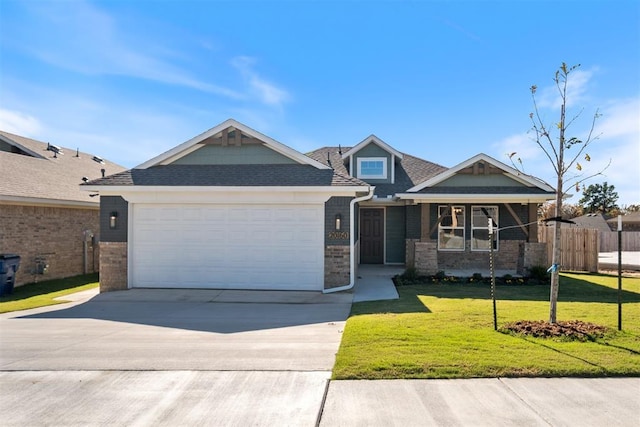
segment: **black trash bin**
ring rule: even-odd
[[[12,294],[15,282],[15,276],[20,264],[20,256],[13,254],[0,254],[0,295]]]

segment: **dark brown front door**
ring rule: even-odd
[[[361,257],[360,262],[364,264],[382,264],[384,261],[383,257],[384,251],[383,227],[384,213],[384,209],[360,209],[360,247]]]

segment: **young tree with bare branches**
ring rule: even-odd
[[[534,85],[530,87],[533,103],[533,112],[529,114],[532,124],[532,139],[542,150],[552,165],[557,178],[554,221],[553,254],[551,272],[550,309],[549,323],[557,323],[557,303],[559,284],[560,244],[561,219],[563,212],[563,201],[566,195],[565,188],[575,187],[578,192],[580,185],[586,180],[602,173],[602,170],[594,174],[585,176],[581,162],[589,162],[591,159],[586,149],[600,136],[594,133],[596,121],[601,116],[597,109],[590,122],[590,128],[583,139],[574,136],[569,138],[566,133],[581,115],[584,109],[567,119],[568,91],[570,75],[578,68],[580,64],[569,67],[563,62],[555,74],[553,79],[560,99],[560,120],[552,124],[546,124],[540,112],[536,96],[538,87]],[[511,160],[516,153],[512,153],[509,156]],[[512,165],[517,167],[512,159]],[[567,155],[571,149],[571,156]]]

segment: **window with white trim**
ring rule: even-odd
[[[438,207],[439,220],[438,229],[438,250],[461,251],[465,250],[465,206],[453,206],[443,205]]]
[[[489,236],[489,218],[493,219],[493,231],[494,249],[498,250],[498,235],[497,224],[499,224],[498,217],[498,206],[472,206],[471,237],[471,250],[476,251],[487,251],[491,250]]]
[[[368,158],[362,157],[357,159],[357,178],[366,179],[387,179],[387,158],[383,157],[378,158],[374,157]]]

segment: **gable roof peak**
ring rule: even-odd
[[[300,164],[310,165],[318,169],[328,169],[329,167],[297,151],[292,148],[269,137],[232,118],[229,118],[223,122],[177,146],[135,167],[134,169],[145,169],[154,166],[168,164],[196,150],[199,144],[211,137],[227,129],[232,128],[261,141],[269,148],[291,159]]]
[[[524,173],[512,167],[507,165],[484,153],[480,153],[474,156],[414,187],[408,190],[408,192],[416,192],[440,183],[448,179],[462,170],[475,164],[482,161],[504,171],[505,174],[509,175],[514,179],[521,182],[530,187],[536,187],[548,192],[556,192],[551,186],[539,178]]]
[[[352,148],[342,154],[342,160],[346,159],[353,155],[371,143],[373,143],[377,145],[381,148],[398,158],[401,159],[404,157],[403,153],[398,151],[382,140],[375,135],[371,134],[359,143]]]

